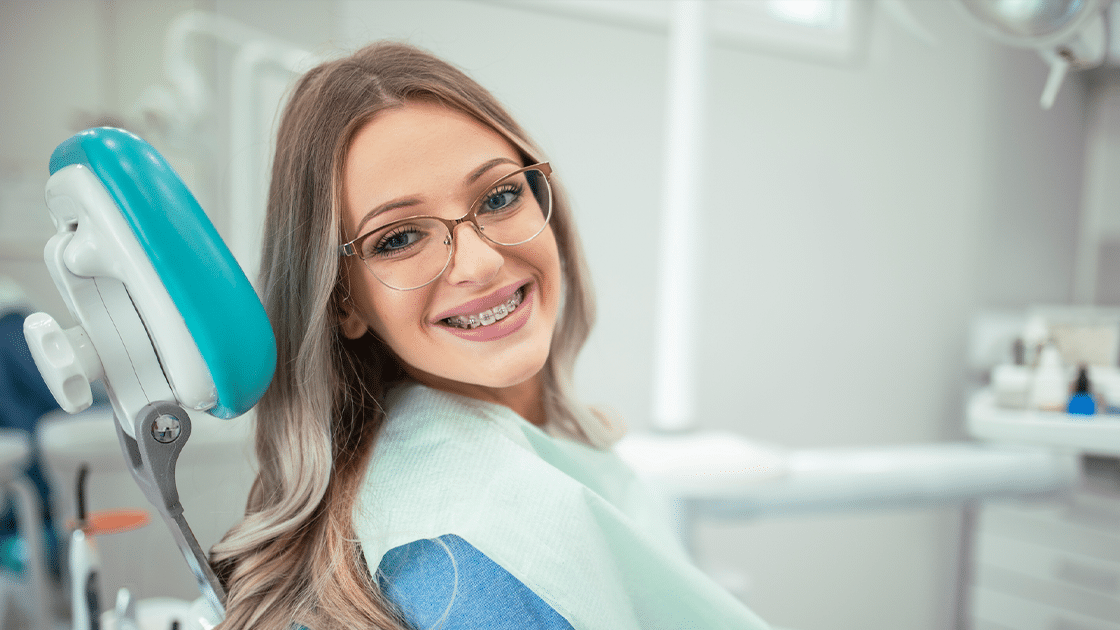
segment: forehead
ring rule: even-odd
[[[465,113],[432,103],[409,103],[401,106],[379,112],[356,133],[345,162],[343,192],[350,210],[363,213],[371,208],[400,196],[429,195],[452,188],[482,163],[502,157],[521,162],[517,149],[499,133]]]

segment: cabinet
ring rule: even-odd
[[[1120,492],[1110,495],[1083,489],[1060,501],[1045,503],[1019,503],[988,506],[981,510],[973,550],[972,620],[974,630],[1120,630]]]
[[[1096,416],[1086,419],[1065,414],[1009,410],[996,407],[987,392],[975,396],[969,406],[969,430],[977,437],[1045,445],[1082,452],[1079,484],[1074,492],[1046,501],[1017,501],[985,504],[978,512],[972,541],[969,616],[973,630],[1120,630],[1120,416]]]

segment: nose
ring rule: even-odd
[[[453,241],[453,253],[451,262],[445,275],[448,282],[455,284],[488,284],[496,275],[504,263],[504,256],[496,249],[498,246],[483,238],[469,221],[456,226]]]

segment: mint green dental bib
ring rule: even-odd
[[[631,471],[613,454],[549,435],[505,407],[439,392],[417,384],[396,388],[388,398],[388,420],[375,449],[355,507],[355,527],[368,566],[376,569],[387,551],[413,541],[453,534],[462,538],[522,582],[578,630],[766,630],[769,626],[691,564],[675,543],[665,521]]]

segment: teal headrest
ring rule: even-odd
[[[272,329],[254,289],[199,204],[165,159],[144,140],[125,130],[104,127],[85,130],[62,142],[50,156],[50,174],[72,164],[84,164],[99,178],[115,202],[183,318],[208,369],[217,392],[218,405],[208,412],[223,419],[246,413],[259,400],[273,377],[276,361],[276,347]],[[158,322],[148,322],[147,326],[158,326]]]

